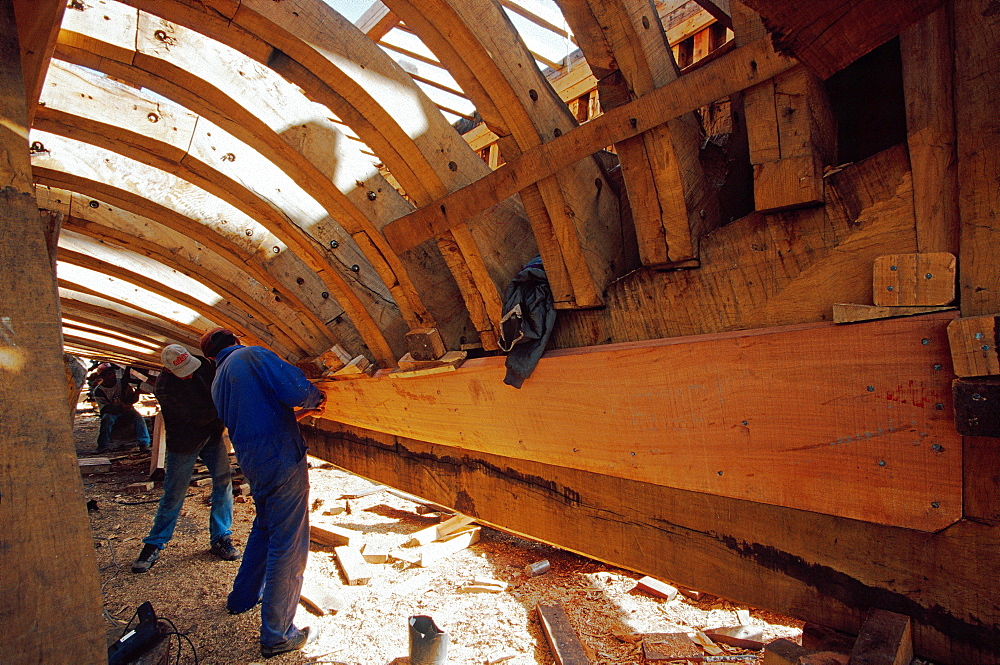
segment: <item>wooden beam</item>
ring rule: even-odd
[[[728,28],[733,30],[733,21],[730,0],[695,0],[700,6],[717,20]]]
[[[779,51],[795,57],[820,78],[825,79],[875,48],[896,36],[905,28],[940,6],[943,0],[914,0],[905,3],[887,2],[880,0],[817,0],[804,5],[777,0],[743,0],[746,4],[764,17]]]
[[[615,143],[627,189],[642,263],[646,265],[662,265],[696,259],[698,240],[720,224],[718,201],[700,163],[701,123],[693,112],[687,112],[638,136]],[[661,25],[654,2],[608,3],[591,0],[589,13],[581,9],[566,15],[573,25],[583,20],[596,25],[585,28],[581,34],[600,39],[600,44],[581,36],[580,45],[585,55],[606,58],[613,69],[603,70],[598,86],[602,109],[606,112],[677,80],[679,72]]]
[[[391,373],[368,380],[323,384],[328,398],[322,417],[367,429],[697,491],[925,530],[940,529],[961,517],[961,455],[950,417],[950,357],[945,329],[953,313],[844,326],[820,324],[555,351],[543,357],[522,389],[514,392],[503,385],[503,358],[468,359],[460,369],[427,377],[395,379]],[[937,456],[930,447],[936,441],[950,454]],[[798,358],[793,368],[787,364],[788,353]],[[500,414],[521,413],[516,422]]]
[[[80,335],[82,333],[98,335],[121,342],[146,348],[150,352],[158,352],[164,345],[163,341],[110,329],[102,322],[89,322],[64,312],[61,319],[64,330],[72,330],[74,334]]]
[[[323,420],[304,428],[311,454],[361,475],[476,516],[477,521],[582,554],[617,566],[744,603],[857,634],[868,612],[875,607],[908,614],[912,619],[916,654],[934,662],[983,663],[996,661],[1000,642],[1000,594],[990,574],[1000,545],[1000,528],[964,520],[934,534],[664,487],[568,468],[560,462],[552,465],[366,431]]]
[[[773,54],[768,41],[762,39],[737,50],[636,100],[602,115],[561,136],[527,151],[486,176],[387,225],[382,231],[396,251],[404,251],[455,226],[468,217],[592,154],[603,147],[640,134],[684,113],[736,92],[756,82],[770,78],[790,68],[794,62]]]
[[[145,363],[150,363],[154,366],[159,365],[159,353],[151,351],[141,351],[133,347],[123,345],[113,340],[103,339],[95,339],[91,337],[77,334],[72,330],[66,330],[64,326],[63,337],[69,343],[86,346],[123,357],[141,360]]]
[[[28,125],[32,121],[40,94],[50,58],[54,49],[58,32],[67,4],[64,0],[13,0],[14,10],[17,21],[24,81],[27,99]]]
[[[557,665],[590,665],[591,661],[583,645],[575,631],[564,609],[559,605],[549,605],[539,604],[536,609],[541,626]]]
[[[12,0],[0,0],[0,184],[0,228],[5,242],[0,243],[0,265],[4,266],[4,279],[0,281],[0,367],[5,380],[0,383],[0,450],[6,470],[0,475],[0,518],[0,597],[4,597],[4,631],[26,637],[5,642],[2,659],[12,662],[44,662],[59,665],[82,662],[103,662],[107,654],[101,610],[102,605],[96,558],[74,449],[71,423],[67,416],[66,372],[62,354],[58,302],[49,252],[37,205],[30,193],[27,93]],[[73,565],[58,566],[40,552],[59,552],[60,559]],[[36,387],[29,392],[22,389],[28,382]]]
[[[399,23],[399,19],[379,0],[375,0],[367,10],[355,21],[355,25],[373,41],[378,42]]]
[[[166,327],[158,326],[137,317],[132,317],[113,309],[97,306],[87,302],[73,299],[69,297],[60,297],[60,306],[64,319],[68,317],[90,324],[111,327],[118,331],[157,340],[161,346],[172,343],[185,345],[198,349],[199,337],[169,331]]]
[[[82,306],[85,310],[104,315],[104,310],[110,310],[109,318],[116,319],[120,316],[124,316],[139,319],[152,330],[177,331],[171,334],[189,335],[196,342],[207,328],[192,325],[171,319],[162,312],[155,312],[122,298],[93,289],[65,278],[58,278],[57,282],[62,300],[71,300],[75,306]]]
[[[944,5],[900,33],[900,43],[907,122],[907,143],[914,176],[914,196],[919,252],[958,252],[960,221],[958,201],[957,164],[953,87],[954,49],[949,7]]]

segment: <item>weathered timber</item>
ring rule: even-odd
[[[987,376],[1000,374],[1000,353],[997,348],[1000,341],[1000,317],[995,316],[962,317],[951,322],[948,327],[948,334],[954,371],[957,376],[962,377]]]
[[[0,611],[0,621],[11,636],[46,635],[44,639],[10,639],[0,645],[0,660],[19,663],[40,662],[55,664],[102,661],[106,656],[96,559],[87,519],[79,467],[76,461],[70,422],[66,417],[65,372],[59,330],[59,300],[49,250],[36,203],[30,193],[30,164],[28,156],[28,101],[23,68],[34,69],[31,62],[22,62],[13,1],[1,0],[0,5],[0,167],[0,229],[4,238],[0,252],[5,277],[0,285],[0,364],[4,378],[0,391],[0,453],[4,460],[4,471],[0,475],[0,521],[0,594],[5,600]],[[57,551],[75,565],[55,566],[37,553]],[[38,17],[51,12],[51,2],[37,5]],[[37,388],[27,393],[21,387],[27,381]],[[24,44],[25,48],[44,48],[44,44]],[[51,27],[43,22],[38,27],[46,31]]]
[[[875,306],[929,306],[950,304],[955,297],[956,257],[947,251],[933,253],[894,254],[877,257],[873,265],[873,294]]]
[[[458,371],[398,380],[390,373],[367,381],[323,383],[327,398],[322,417],[367,429],[681,488],[932,531],[942,528],[961,517],[961,457],[951,420],[950,361],[945,328],[954,316],[948,313],[843,326],[815,324],[549,352],[520,391],[503,385],[504,358],[469,359]],[[933,452],[933,443],[947,449],[945,456]],[[788,484],[788,479],[806,477],[810,482]]]
[[[744,0],[745,4],[761,14],[769,31],[773,34],[778,50],[795,57],[821,78],[825,79],[868,52],[896,36],[900,31],[938,7],[943,0],[914,0],[906,3],[886,2],[879,0],[818,0],[805,4],[775,0]]]
[[[996,438],[1000,437],[1000,380],[993,378],[980,378],[966,379],[958,378],[953,381],[953,396],[955,404],[955,423],[957,431],[964,435],[976,437],[991,437],[997,446]]]
[[[539,604],[536,609],[542,629],[557,665],[590,665],[590,661],[585,648],[574,630],[564,609],[559,605],[547,605]]]
[[[671,488],[568,468],[377,433],[318,419],[305,430],[312,454],[378,482],[384,482],[475,516],[478,521],[681,585],[857,634],[869,609],[878,607],[911,616],[917,654],[941,663],[991,663],[1000,654],[1000,599],[991,575],[1000,545],[1000,528],[964,520],[934,534]],[[935,562],[948,561],[946,575]],[[981,487],[990,487],[988,479],[979,479]],[[746,579],[761,580],[748,586]]]
[[[847,323],[902,316],[909,316],[932,313],[938,311],[944,311],[956,308],[952,306],[882,306],[842,303],[833,303],[833,322],[838,323]]]
[[[850,654],[849,665],[909,665],[913,658],[912,630],[911,621],[907,616],[883,610],[875,610],[867,619]]]
[[[768,43],[760,39],[625,105],[614,109],[563,135],[523,153],[492,173],[389,224],[382,230],[396,251],[403,251],[460,224],[462,220],[495,204],[569,165],[593,154],[605,146],[639,135],[675,117],[738,91],[756,81],[766,80],[793,66],[794,62],[773,54]]]

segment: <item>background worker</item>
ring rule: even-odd
[[[100,415],[100,427],[97,443],[96,452],[100,453],[107,450],[115,423],[121,418],[133,421],[138,447],[144,451],[149,451],[151,439],[145,422],[141,415],[135,410],[134,405],[138,400],[138,391],[130,384],[122,369],[121,374],[111,363],[103,363],[97,367],[97,374],[100,382],[94,387],[92,393]]]
[[[217,362],[217,373],[212,389],[214,401],[228,429],[242,470],[249,482],[257,513],[247,540],[243,560],[226,603],[230,613],[242,613],[261,603],[261,655],[266,658],[302,648],[307,642],[309,629],[298,630],[293,624],[309,548],[307,449],[299,430],[294,408],[315,409],[323,403],[324,395],[307,380],[303,372],[262,347],[240,345],[232,332],[219,328],[208,331],[200,340],[203,353]]]
[[[164,347],[160,356],[166,371],[160,374],[155,386],[154,393],[160,405],[166,436],[165,472],[162,496],[149,535],[143,539],[144,546],[131,568],[134,573],[146,572],[158,559],[167,542],[171,539],[191,478],[196,461],[201,458],[211,475],[213,483],[209,524],[210,552],[222,560],[237,560],[241,555],[231,542],[233,509],[232,476],[227,447],[222,438],[224,426],[212,401],[211,388],[216,370],[211,362],[193,355],[182,346],[174,344]]]

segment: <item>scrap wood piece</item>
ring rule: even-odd
[[[763,637],[763,630],[760,626],[740,625],[706,629],[704,633],[714,641],[734,647],[758,651],[764,648]]]
[[[590,665],[590,660],[584,647],[578,636],[573,628],[565,611],[561,605],[547,605],[539,604],[536,608],[542,628],[558,665]]]
[[[693,634],[692,639],[711,655],[716,656],[722,655],[726,652],[720,648],[701,630],[695,630]]]
[[[913,658],[912,631],[911,621],[908,616],[884,610],[875,609],[863,625],[850,655],[849,665],[908,665]]]
[[[316,584],[304,584],[300,594],[300,601],[311,613],[321,616],[341,611],[346,607],[345,601],[337,594],[325,586]]]
[[[399,359],[398,364],[400,370],[411,370],[428,369],[449,366],[456,368],[461,366],[467,358],[467,352],[463,351],[450,351],[445,353],[437,359],[431,360],[419,360],[415,358],[409,353],[406,354]]]
[[[111,461],[107,458],[96,458],[84,458],[78,460],[78,465],[81,473],[85,474],[102,473],[111,471]]]
[[[417,328],[410,331],[403,336],[408,348],[408,356],[417,361],[429,361],[436,360],[445,355],[446,351],[444,343],[439,332],[436,328]]]
[[[960,377],[986,376],[1000,374],[1000,354],[997,349],[1000,314],[974,317],[962,317],[949,322],[947,329],[954,373]]]
[[[911,316],[955,309],[954,305],[930,306],[884,306],[844,303],[834,303],[833,308],[833,321],[840,324],[907,316]]]
[[[637,581],[635,590],[641,591],[654,596],[668,600],[673,600],[678,593],[678,589],[666,583],[651,577],[646,576]]]
[[[465,549],[479,540],[481,526],[468,526],[446,536],[447,540],[433,542],[424,547],[421,553],[419,563],[420,567],[426,567],[440,560]]]
[[[779,638],[765,645],[763,653],[763,659],[762,661],[764,665],[797,665],[800,657],[810,655],[811,651],[790,640],[783,638]]]
[[[361,498],[384,491],[389,490],[388,486],[382,485],[377,485],[373,487],[358,493],[350,494],[343,494],[338,498],[349,500]]]
[[[460,588],[459,591],[463,593],[474,593],[478,592],[491,593],[498,593],[506,590],[509,586],[507,582],[490,578],[479,577],[475,577],[471,584]]]
[[[348,378],[356,378],[370,376],[374,373],[375,367],[364,355],[358,355],[341,368],[331,373],[331,378],[337,379]]]
[[[644,659],[651,661],[672,661],[699,658],[703,656],[703,650],[685,633],[650,633],[643,635],[642,644]]]
[[[154,481],[142,481],[138,482],[132,483],[125,488],[126,491],[133,493],[141,493],[151,491],[154,487]]]
[[[349,546],[356,545],[360,540],[362,533],[358,531],[330,524],[310,524],[310,540],[324,546]]]
[[[873,296],[875,305],[890,306],[947,305],[955,299],[956,257],[948,252],[924,253],[896,254],[879,256],[875,259],[873,269]]]
[[[737,609],[736,612],[738,621],[741,626],[751,626],[751,618],[750,611],[746,609]]]
[[[412,534],[407,544],[409,546],[422,546],[445,537],[472,523],[475,518],[464,515],[455,515],[455,516],[439,524],[428,527]]]
[[[364,559],[360,552],[354,547],[343,545],[335,548],[335,555],[346,580],[348,585],[352,586],[366,584],[372,577],[371,567]]]
[[[388,546],[384,543],[366,543],[362,551],[363,558],[370,564],[381,564],[388,562]]]

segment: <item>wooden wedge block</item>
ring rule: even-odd
[[[333,378],[351,377],[355,377],[363,375],[371,375],[374,371],[374,367],[366,357],[362,355],[358,355],[352,359],[340,369],[336,370],[333,374]]]
[[[878,609],[873,611],[863,625],[850,655],[849,665],[908,665],[913,658],[912,631],[910,617],[903,615]]]
[[[362,551],[363,557],[367,563],[374,564],[382,564],[388,562],[389,552],[389,547],[384,543],[366,543]]]
[[[190,482],[190,486],[195,487],[201,487],[206,486],[212,483],[211,477],[204,477],[202,478],[193,478]]]
[[[325,586],[313,584],[309,585],[303,585],[300,595],[300,601],[309,611],[320,616],[324,616],[336,612],[342,611],[346,605],[345,601],[337,594]]]
[[[366,584],[372,578],[372,570],[370,566],[364,559],[360,552],[356,548],[344,545],[335,548],[335,554],[339,565],[344,575],[347,584],[352,586]]]
[[[677,596],[678,589],[668,584],[648,576],[638,579],[635,589],[657,597],[672,600]]]
[[[1000,315],[990,315],[986,316],[957,318],[949,323],[947,329],[954,372],[956,376],[965,377],[1000,375],[1000,355],[997,350],[1000,328]]]
[[[763,653],[762,665],[797,665],[800,657],[808,655],[811,651],[789,640],[780,638],[765,645]]]
[[[426,545],[434,541],[442,538],[470,524],[474,521],[473,517],[462,515],[456,515],[446,521],[436,525],[423,529],[412,534],[407,544],[409,546],[417,546]]]
[[[467,357],[466,351],[449,351],[437,359],[427,361],[417,360],[408,353],[401,357],[398,362],[399,369],[403,371],[422,370],[450,366],[454,368],[460,367]]]
[[[714,641],[720,643],[740,648],[760,651],[764,647],[762,627],[745,625],[705,629],[705,634]]]
[[[878,306],[922,306],[947,305],[955,299],[956,257],[948,252],[931,253],[897,254],[880,256],[875,259],[873,271],[873,288],[874,304]]]
[[[84,458],[78,460],[78,464],[81,474],[89,474],[110,472],[111,468],[111,461],[107,458]]]
[[[361,532],[354,530],[329,524],[316,524],[310,524],[310,540],[322,545],[335,547],[340,546],[352,546],[358,544],[362,536]]]
[[[408,350],[408,354],[413,360],[420,361],[436,360],[445,355],[446,349],[440,334],[436,328],[418,328],[410,331],[404,335]]]
[[[450,534],[447,539],[430,543],[423,548],[419,562],[420,567],[427,567],[478,542],[481,530],[480,526],[471,526]]]
[[[952,385],[956,432],[967,436],[1000,437],[1000,379],[994,378],[953,379]]]
[[[910,316],[954,309],[951,305],[937,306],[886,307],[872,305],[841,303],[834,303],[833,308],[833,322],[838,323],[849,323],[905,316]]]
[[[701,657],[704,652],[686,633],[652,633],[643,635],[642,645],[644,658],[648,661],[665,661],[670,660],[674,661]]]
[[[554,657],[557,665],[590,665],[590,661],[584,646],[573,628],[565,611],[560,605],[545,605],[539,604],[536,609],[541,625]]]
[[[152,481],[143,481],[130,484],[124,489],[128,492],[133,493],[141,493],[151,491],[154,487],[155,483]]]

